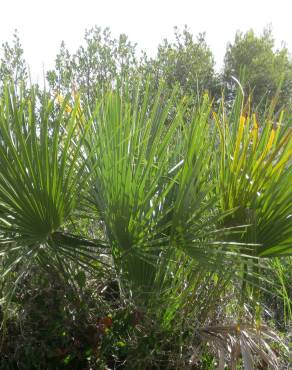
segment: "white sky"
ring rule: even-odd
[[[206,32],[206,39],[214,54],[218,69],[222,64],[227,42],[233,40],[236,30],[245,31],[252,27],[257,33],[261,33],[265,26],[272,24],[273,34],[276,40],[276,44],[279,48],[283,40],[292,53],[292,0],[201,0],[65,0],[0,0],[0,43],[11,40],[14,29],[18,28],[26,59],[30,66],[33,78],[42,78],[43,65],[45,70],[53,67],[55,56],[63,39],[73,53],[82,42],[85,29],[97,25],[103,27],[109,26],[114,37],[126,32],[131,41],[138,43],[139,48],[146,50],[150,55],[154,55],[158,44],[166,37],[170,39],[173,35],[173,27],[177,24],[181,29],[186,23],[190,28],[191,32],[196,35],[200,32]]]

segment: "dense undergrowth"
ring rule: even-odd
[[[236,369],[288,369],[289,323],[291,319],[291,219],[292,207],[291,166],[292,133],[290,117],[283,112],[273,112],[273,104],[261,117],[251,110],[251,102],[239,92],[231,108],[222,100],[214,106],[206,93],[194,108],[185,97],[182,101],[175,90],[169,95],[165,93],[163,82],[155,94],[151,89],[151,82],[139,84],[118,84],[96,100],[94,110],[87,107],[77,92],[65,98],[42,93],[33,89],[16,91],[10,85],[3,90],[0,106],[0,173],[1,349],[0,369]]]

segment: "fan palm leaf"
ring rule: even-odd
[[[80,123],[77,117],[78,108],[77,104],[70,113],[66,112],[67,100],[60,106],[56,106],[55,102],[45,96],[40,100],[36,95],[33,89],[28,97],[17,95],[11,87],[7,86],[0,101],[0,165],[1,169],[0,180],[0,248],[2,267],[1,275],[3,280],[11,270],[22,275],[27,272],[30,265],[37,262],[48,268],[69,273],[69,260],[77,262],[82,266],[89,266],[98,256],[92,251],[98,248],[103,248],[102,244],[90,243],[84,238],[71,236],[67,236],[66,224],[76,208],[83,192],[86,188],[87,178],[84,170],[86,161],[82,153],[83,138],[90,126],[90,122],[83,126],[83,132],[79,129]]]

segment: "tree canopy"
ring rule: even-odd
[[[230,97],[234,96],[234,92],[236,88],[236,83],[232,78],[232,76],[240,80],[247,94],[252,94],[253,98],[254,104],[258,104],[262,101],[269,100],[279,94],[279,101],[281,105],[286,105],[291,103],[292,84],[292,65],[288,50],[285,46],[279,49],[275,50],[275,44],[270,27],[266,28],[260,36],[257,36],[252,29],[245,33],[237,32],[233,43],[228,43],[224,61],[224,66],[223,79],[226,85]]]
[[[148,70],[155,76],[156,80],[164,79],[168,86],[172,89],[177,83],[181,90],[181,95],[200,95],[207,90],[213,95],[216,90],[216,81],[214,67],[215,63],[213,54],[206,42],[204,33],[199,34],[195,39],[186,26],[181,32],[176,26],[174,33],[175,40],[173,43],[166,38],[158,47],[157,56],[146,63]]]
[[[231,102],[234,98],[238,79],[244,88],[246,95],[252,94],[254,106],[261,104],[263,108],[267,102],[276,97],[278,107],[284,106],[289,109],[291,105],[292,85],[292,61],[286,45],[276,50],[271,28],[266,28],[259,37],[252,29],[246,32],[237,32],[233,41],[227,45],[222,72],[215,71],[215,60],[212,51],[206,41],[206,35],[201,33],[194,37],[186,25],[182,30],[175,27],[173,40],[165,39],[159,44],[155,57],[150,57],[144,52],[138,53],[137,45],[131,42],[125,34],[114,38],[108,28],[102,29],[96,26],[86,31],[83,44],[75,52],[69,51],[63,40],[55,60],[55,67],[47,72],[47,79],[51,90],[65,95],[77,89],[81,96],[92,105],[98,94],[102,91],[112,87],[118,80],[132,80],[133,84],[137,76],[143,75],[144,82],[149,76],[158,89],[158,81],[163,80],[167,83],[165,88],[172,89],[176,84],[179,88],[180,96],[191,96],[194,101],[206,90],[216,101],[221,95],[224,87],[225,93]],[[22,46],[17,32],[15,32],[12,45],[7,42],[2,45],[0,71],[0,81],[12,79],[17,86],[21,80],[26,81],[28,77],[27,65],[25,60]]]

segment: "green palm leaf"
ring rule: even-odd
[[[64,270],[68,268],[70,260],[88,266],[97,256],[93,250],[104,248],[100,243],[88,243],[84,238],[72,237],[67,237],[66,224],[76,208],[86,187],[87,181],[85,170],[86,161],[82,153],[84,137],[90,126],[90,122],[80,129],[80,122],[78,118],[78,105],[74,106],[71,113],[66,112],[67,99],[61,107],[45,96],[39,100],[33,89],[27,98],[17,95],[10,86],[6,88],[0,102],[0,249],[2,257],[3,269],[2,275],[3,279],[10,271],[21,271],[20,264],[27,265],[38,262],[47,267],[55,268],[56,264]],[[59,234],[64,234],[62,239]]]

